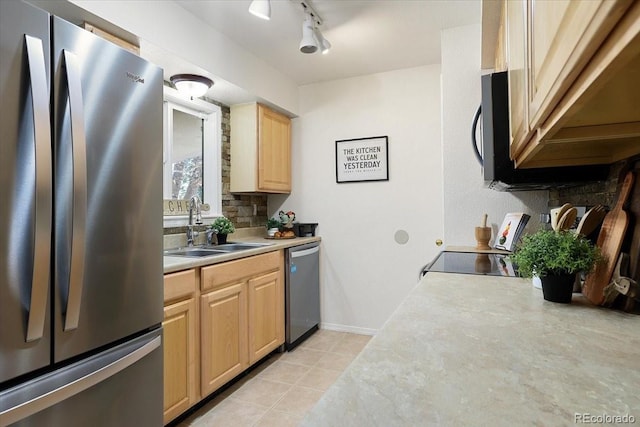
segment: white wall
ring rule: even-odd
[[[299,222],[319,222],[318,234],[322,236],[321,275],[321,306],[323,327],[372,333],[380,327],[416,282],[419,269],[436,255],[435,239],[442,237],[442,171],[440,135],[440,66],[434,65],[315,84],[300,87],[300,117],[292,121],[292,158],[293,188],[290,196],[271,196],[269,202],[269,211],[272,215],[282,209],[296,211]],[[335,140],[382,135],[389,136],[389,182],[378,182],[337,184],[335,176]],[[401,228],[409,233],[409,242],[403,246],[394,241],[394,233]]]
[[[124,2],[120,0],[94,1],[90,0],[71,0],[69,1],[129,32],[201,68],[209,71],[219,77],[295,115],[298,110],[298,87],[292,80],[205,23],[170,0],[132,0]]]
[[[445,244],[475,246],[474,227],[480,225],[482,214],[487,213],[493,229],[491,245],[501,224],[505,214],[509,212],[524,212],[531,215],[529,230],[539,227],[539,213],[547,211],[548,191],[540,191],[509,193],[499,192],[484,188],[481,167],[474,156],[471,141],[471,124],[481,99],[480,77],[481,29],[480,24],[442,30],[442,142],[444,177],[444,238]]]

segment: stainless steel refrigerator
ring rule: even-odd
[[[162,426],[162,197],[162,70],[146,61],[73,25],[19,0],[0,2],[0,425],[41,426]]]

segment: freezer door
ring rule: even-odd
[[[0,383],[50,364],[50,316],[49,303],[52,195],[51,146],[49,108],[49,59],[50,55],[49,30],[49,15],[41,10],[20,1],[0,1],[0,111]]]
[[[141,427],[156,427],[162,425],[163,401],[161,328],[150,333],[101,353],[0,393],[0,426],[54,426],[77,427],[97,426],[114,427],[130,426]]]
[[[52,60],[55,158],[54,241],[55,258],[54,265],[54,358],[56,362],[91,350],[161,323],[163,298],[162,261],[162,69],[76,26],[54,17]]]

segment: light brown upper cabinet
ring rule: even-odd
[[[507,0],[505,6],[506,25],[503,31],[506,39],[510,97],[511,155],[518,168],[611,163],[640,153],[640,41],[640,2],[629,0]]]
[[[231,160],[230,191],[237,193],[291,193],[291,122],[288,117],[261,104],[253,103],[232,106],[230,119],[231,133]]]

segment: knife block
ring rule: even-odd
[[[475,236],[477,243],[476,249],[481,250],[490,250],[491,248],[488,244],[491,238],[492,231],[491,227],[475,227]]]

